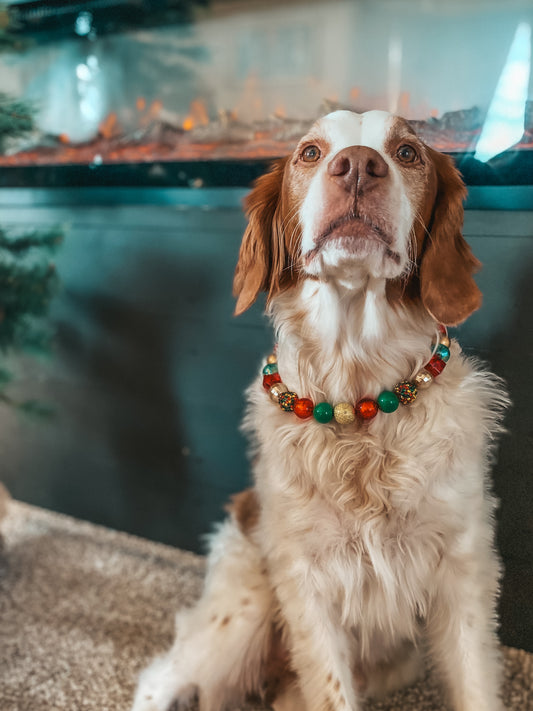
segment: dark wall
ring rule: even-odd
[[[222,515],[225,499],[248,482],[245,444],[238,431],[243,405],[243,391],[261,365],[262,357],[272,344],[272,335],[258,305],[238,319],[233,318],[232,276],[244,223],[236,191],[180,193],[181,204],[110,204],[87,201],[71,204],[56,194],[52,205],[46,193],[31,198],[0,194],[0,224],[32,227],[60,223],[67,224],[66,241],[56,259],[63,286],[51,309],[57,340],[50,360],[27,359],[14,365],[20,375],[12,393],[44,398],[56,407],[56,418],[44,423],[29,420],[4,407],[1,413],[2,478],[17,499],[197,551],[201,538]],[[469,211],[464,229],[477,256],[485,263],[478,280],[485,297],[484,306],[456,334],[467,352],[479,355],[507,380],[514,404],[506,422],[510,433],[503,438],[494,475],[496,491],[501,500],[499,542],[506,566],[502,604],[502,638],[506,643],[533,650],[533,568],[532,387],[528,368],[532,362],[533,252],[533,213]]]

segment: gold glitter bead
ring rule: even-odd
[[[278,399],[280,394],[288,391],[288,387],[283,383],[275,383],[270,389],[269,393],[271,398],[273,402],[278,403]]]
[[[350,403],[346,402],[342,402],[335,405],[333,413],[335,420],[340,424],[349,424],[355,421],[355,412],[354,408]]]
[[[267,362],[268,364],[272,364],[277,363],[277,356],[274,354],[270,354],[267,358]]]
[[[414,382],[419,389],[423,389],[428,388],[431,384],[433,380],[433,376],[428,371],[423,369],[423,370],[419,371],[414,378]]]
[[[449,348],[450,346],[450,338],[446,335],[441,335],[439,339],[439,344],[443,345]]]

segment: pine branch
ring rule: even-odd
[[[0,152],[5,152],[6,139],[19,137],[24,135],[31,131],[34,127],[33,118],[33,111],[26,103],[12,99],[5,94],[0,92]]]
[[[55,266],[51,260],[54,249],[62,242],[62,233],[56,228],[42,232],[36,231],[13,237],[0,228],[0,350],[5,351],[21,348],[44,351],[50,340],[50,330],[43,324],[51,299],[57,290],[58,282]],[[21,101],[15,100],[0,91],[0,152],[5,152],[7,141],[24,135],[34,129],[33,107]],[[32,400],[17,402],[4,391],[11,378],[10,372],[0,366],[0,402],[29,414],[42,416],[48,414],[48,405]],[[10,32],[18,28],[6,4],[0,3],[0,51],[23,49],[25,42]]]
[[[34,247],[45,248],[51,251],[55,250],[62,242],[63,238],[63,233],[57,228],[53,228],[45,232],[35,231],[16,236],[10,235],[0,228],[0,249],[5,249],[16,255],[22,256]]]
[[[34,350],[44,350],[49,339],[49,332],[39,322],[47,314],[51,300],[58,288],[58,279],[55,266],[51,259],[54,249],[61,243],[62,235],[58,229],[53,229],[43,233],[35,232],[14,237],[0,231],[0,349],[5,350],[19,347],[30,348]]]

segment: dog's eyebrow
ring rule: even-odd
[[[300,149],[304,145],[315,142],[324,142],[324,137],[315,132],[312,132],[303,137],[299,142],[296,148],[296,150]]]
[[[404,119],[400,117],[396,117],[390,128],[384,146],[385,152],[390,154],[397,146],[399,141],[405,140],[414,141],[417,145],[421,145],[421,140],[412,126]]]
[[[396,117],[391,127],[390,132],[391,136],[393,134],[399,137],[406,135],[416,138],[418,138],[416,131],[412,125],[406,120],[400,117]]]

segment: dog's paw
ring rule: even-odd
[[[192,684],[178,691],[178,695],[169,701],[167,695],[139,688],[131,711],[192,711],[197,708],[197,687]]]
[[[155,691],[139,687],[131,711],[192,711],[197,708],[197,696],[198,694],[196,685],[191,684],[181,689],[169,699],[169,694],[165,690]]]
[[[180,680],[178,673],[170,657],[164,657],[156,660],[145,670],[141,674],[131,711],[184,711],[192,709],[198,690],[195,684]]]

